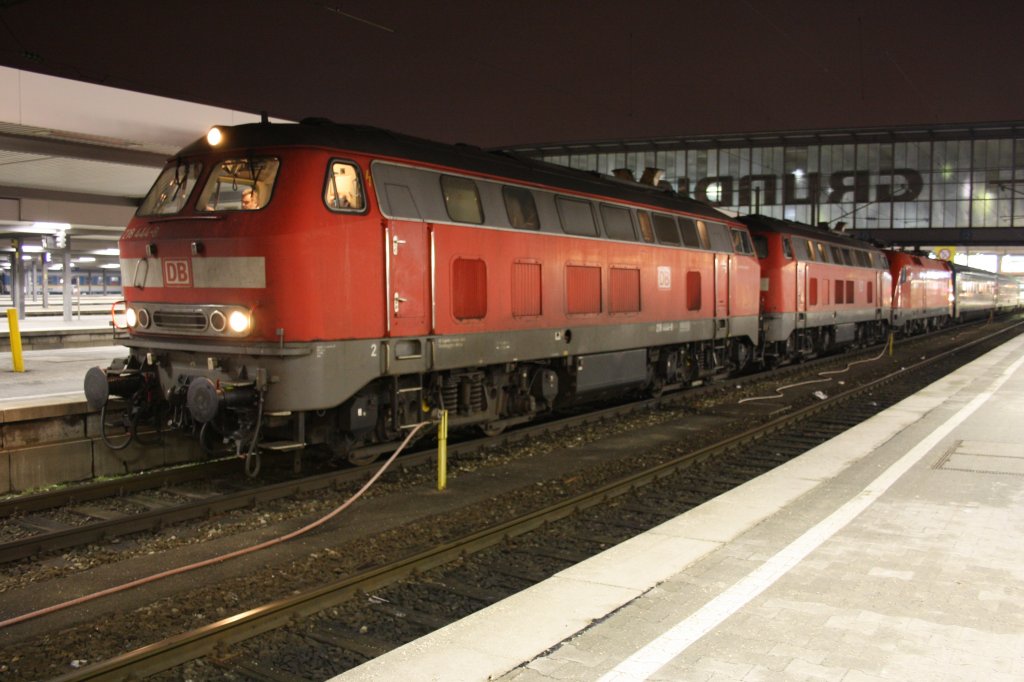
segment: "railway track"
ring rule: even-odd
[[[0,565],[144,532],[151,532],[176,524],[258,506],[268,502],[328,488],[354,487],[368,475],[363,468],[332,469],[304,477],[289,469],[289,458],[276,459],[260,481],[243,479],[238,458],[230,458],[74,486],[65,486],[45,493],[15,496],[0,501]],[[667,409],[719,389],[716,383],[666,395],[526,425],[495,437],[454,440],[448,448],[452,457],[510,445],[568,429],[658,408]],[[730,387],[783,378],[837,362],[836,356],[776,369],[769,373],[729,379]],[[403,466],[418,466],[437,456],[433,445],[429,443],[403,456]],[[839,356],[845,362],[877,353],[875,348]]]
[[[822,399],[698,450],[682,453],[645,470],[381,566],[373,568],[92,665],[61,678],[69,680],[116,679],[166,674],[166,679],[322,679],[349,668],[493,603],[781,464],[879,412],[1005,339],[1006,333],[1017,333],[1018,325],[897,370],[881,378]]]

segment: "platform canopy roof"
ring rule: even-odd
[[[206,132],[212,125],[230,125],[259,121],[260,115],[193,103],[8,68],[0,66],[0,254],[10,254],[14,241],[22,241],[24,250],[31,253],[42,248],[43,238],[62,232],[69,236],[74,257],[92,256],[99,262],[116,262],[117,239],[168,157]]]

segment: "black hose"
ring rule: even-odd
[[[106,420],[107,406],[109,403],[109,398],[100,409],[100,434],[103,441],[111,450],[118,451],[127,447],[132,441],[136,435],[137,416],[133,419],[129,418],[129,423],[126,428],[127,432],[127,437],[124,442],[118,445],[113,444],[107,434],[107,425]]]

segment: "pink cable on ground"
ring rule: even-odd
[[[5,620],[0,622],[0,629],[106,596],[124,591],[168,577],[218,563],[281,543],[301,535],[324,524],[346,509],[367,491],[393,462],[413,437],[427,422],[421,422],[412,429],[401,444],[372,477],[351,497],[341,505],[320,519],[287,534],[260,544],[231,552],[212,558],[135,580],[128,583],[110,588]]]

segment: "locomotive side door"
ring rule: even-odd
[[[390,220],[385,223],[385,259],[388,284],[388,330],[391,337],[412,336],[426,336],[430,330],[430,299],[429,295],[431,262],[428,245],[428,226],[425,222],[404,220]]]
[[[797,327],[802,328],[806,319],[807,303],[807,263],[798,259],[795,263],[796,281],[796,292],[795,309],[797,313]]]
[[[729,288],[730,280],[731,255],[727,253],[716,252],[714,256],[715,262],[715,276],[715,304],[716,336],[729,336],[730,292]]]

